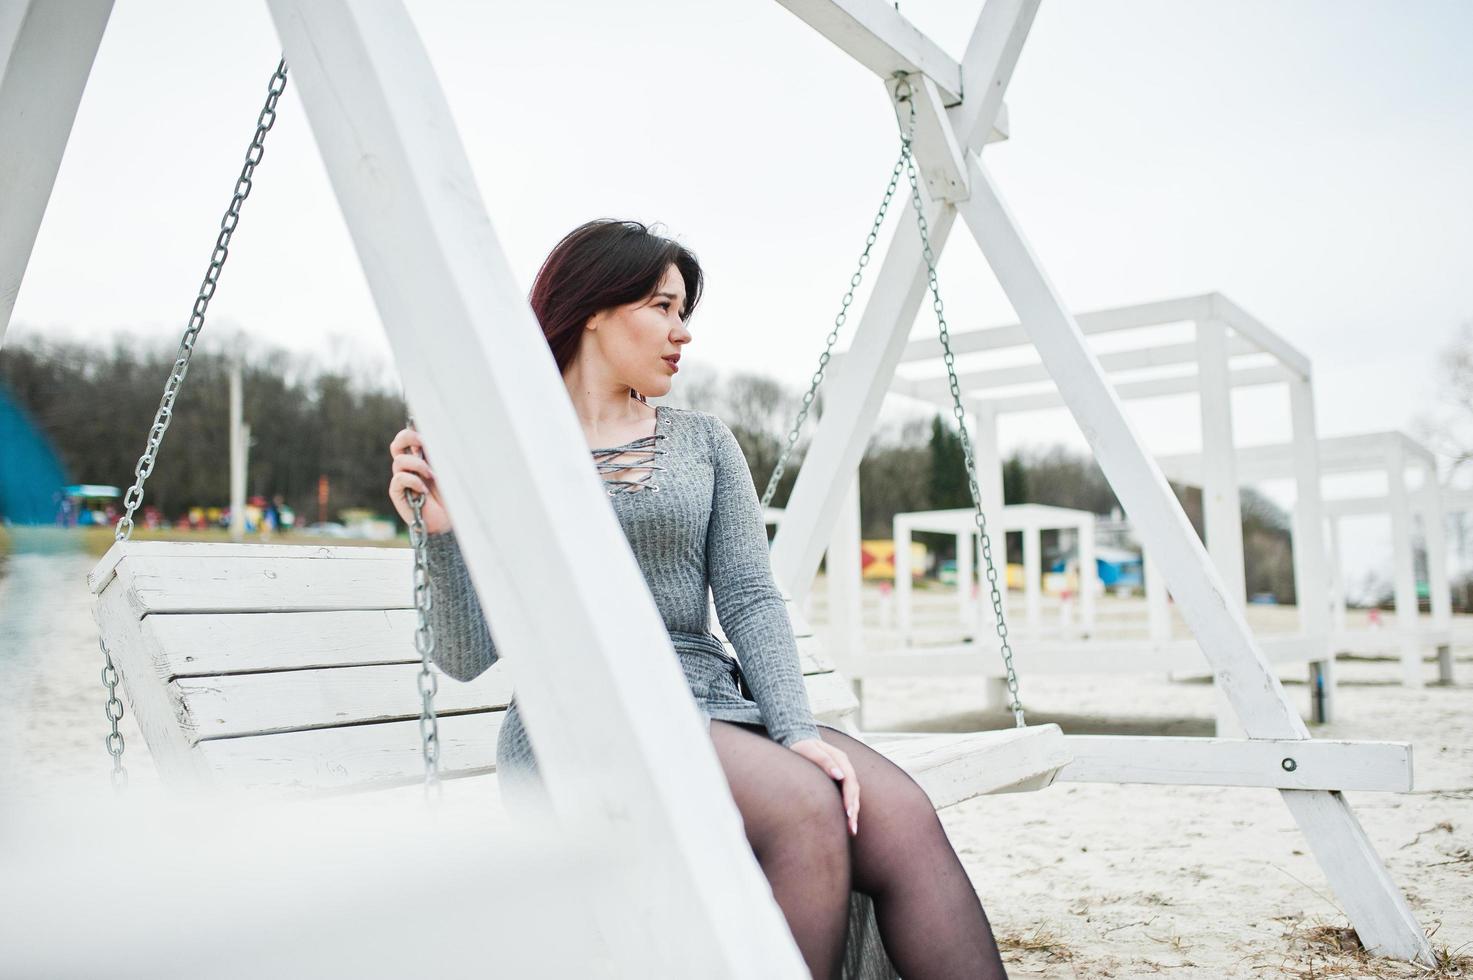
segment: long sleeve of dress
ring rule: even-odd
[[[790,618],[778,586],[773,578],[762,510],[748,464],[733,433],[721,419],[709,415],[714,479],[712,507],[707,532],[707,560],[710,583],[720,625],[735,649],[746,681],[772,738],[785,746],[802,739],[820,737],[808,699]]]
[[[428,618],[435,639],[432,661],[445,673],[456,680],[469,681],[491,667],[499,656],[485,620],[468,570],[452,529],[428,535],[427,556],[433,583],[433,602]]]

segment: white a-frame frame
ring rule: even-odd
[[[493,232],[446,100],[413,23],[399,3],[340,0],[269,0],[292,74],[363,267],[426,443],[435,447],[437,476],[455,519],[457,536],[499,646],[516,669],[518,701],[537,738],[538,759],[553,807],[569,832],[612,833],[649,888],[588,881],[579,886],[601,889],[610,957],[621,975],[801,978],[809,973],[744,834],[743,825],[657,609],[610,506],[547,345]],[[0,299],[0,337],[18,290],[112,3],[108,0],[3,0],[0,4]]]
[[[915,150],[930,198],[927,207],[933,250],[939,255],[957,216],[961,215],[1024,326],[1214,669],[1217,680],[1249,739],[1304,740],[1311,736],[1284,692],[1164,477],[1127,420],[1121,402],[1008,210],[980,158],[1040,0],[987,0],[959,66],[884,0],[779,0],[789,9],[888,82],[895,71],[905,71],[919,102]],[[774,572],[795,596],[806,594],[833,532],[928,283],[911,207],[899,222],[848,353],[833,386],[773,545]],[[1387,955],[1430,962],[1430,944],[1346,800],[1338,791],[1279,790],[1366,948]]]
[[[709,976],[806,976],[800,955],[742,834],[741,824],[651,598],[604,497],[549,353],[492,232],[449,110],[412,23],[399,4],[317,0],[269,0],[283,45],[426,440],[438,448],[436,469],[482,602],[502,648],[525,659],[516,681],[555,808],[574,822],[590,814],[613,826],[661,887],[623,896],[612,938],[619,963],[661,976],[699,963]],[[998,196],[977,155],[1001,112],[1002,98],[1039,0],[989,0],[958,66],[882,0],[790,0],[788,5],[882,76],[909,71],[921,103],[916,147],[932,201],[927,207],[935,247],[942,247],[958,214],[967,222],[1179,602],[1251,739],[1296,740],[1308,738],[1162,476],[1133,433],[1111,388]],[[0,15],[0,339],[21,280],[111,5],[111,0],[8,0]],[[927,283],[909,212],[887,256],[807,459],[774,549],[774,569],[796,597],[806,593],[855,472]],[[1352,812],[1337,791],[1280,790],[1363,941],[1379,953],[1426,960],[1430,946]],[[498,460],[513,460],[520,478],[508,481]],[[520,555],[515,574],[498,556]]]

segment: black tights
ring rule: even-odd
[[[928,797],[907,773],[866,744],[824,725],[820,737],[849,756],[861,786],[857,836],[849,836],[838,783],[811,761],[772,740],[759,725],[712,720],[711,736],[750,841],[814,980],[840,977],[851,887],[871,897],[885,949],[904,980],[1006,977],[988,919]]]

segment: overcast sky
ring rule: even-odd
[[[1307,354],[1314,363],[1322,435],[1407,427],[1433,407],[1435,354],[1473,314],[1473,58],[1473,3],[1445,2],[1044,0],[1009,91],[1012,140],[986,150],[987,164],[1056,286],[1076,311],[1220,290]],[[658,221],[700,255],[710,280],[706,302],[693,323],[689,359],[777,374],[795,386],[810,375],[899,146],[881,82],[775,2],[541,0],[517,5],[438,1],[408,4],[449,97],[496,231],[524,287],[548,250],[566,230],[595,215]],[[175,341],[182,329],[279,48],[264,2],[118,2],[97,60],[15,310],[13,333],[104,337],[121,328]],[[202,341],[235,326],[264,342],[343,359],[387,359],[387,344],[295,93],[289,86]],[[1010,308],[960,224],[939,270],[952,330],[1012,321]],[[1198,412],[1191,397],[1131,406],[1136,426],[1158,451],[1195,450]],[[902,0],[901,11],[958,58],[979,6],[973,2]],[[1281,389],[1241,393],[1234,404],[1241,443],[1287,439],[1287,399]],[[1004,447],[1082,440],[1062,412],[1014,417],[1003,425]],[[916,333],[935,330],[924,312]]]

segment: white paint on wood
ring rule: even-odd
[[[799,599],[807,594],[833,526],[848,478],[856,472],[928,284],[912,204],[902,212],[845,360],[845,369],[829,393],[828,410],[818,426],[786,509],[791,516],[780,529],[773,546],[772,565],[777,579]],[[1039,0],[993,0],[985,4],[962,61],[967,78],[983,81],[983,91],[949,112],[958,146],[967,154],[982,147],[1002,107],[1003,95]],[[939,261],[956,215],[952,206],[934,202],[926,206],[932,251]]]
[[[271,0],[271,10],[300,98],[373,295],[420,429],[435,453],[437,476],[473,581],[504,658],[516,662],[518,698],[555,812],[566,820],[594,812],[639,857],[662,888],[637,892],[618,910],[620,950],[658,941],[664,970],[724,976],[804,976],[801,957],[742,832],[741,821],[670,646],[668,634],[588,458],[585,440],[541,331],[492,229],[445,97],[411,20],[401,4]],[[500,479],[509,460],[526,479]]]
[[[1391,792],[1410,792],[1413,784],[1412,751],[1409,743],[1308,740],[1245,740],[1214,738],[1099,736],[1067,736],[1072,761],[1057,775],[1061,781],[1229,786]]]
[[[1295,460],[1294,473],[1296,490],[1291,537],[1296,599],[1301,631],[1307,635],[1328,637],[1332,629],[1329,601],[1330,586],[1328,548],[1324,536],[1324,518],[1318,448],[1319,441],[1312,383],[1306,369],[1306,376],[1292,380],[1288,384]],[[1317,706],[1315,720],[1324,723],[1335,721],[1337,706],[1337,682],[1334,652],[1327,645],[1320,659],[1312,661],[1310,675],[1312,703]]]
[[[65,4],[42,0],[10,0],[0,6],[0,190],[0,325],[0,347],[4,340],[18,294],[76,116],[77,110],[113,5],[112,0],[70,0]]]
[[[1242,611],[1230,596],[1166,481],[1126,419],[1119,400],[977,158],[969,157],[971,198],[957,206],[1052,374],[1144,544],[1158,561],[1190,629],[1198,639],[1247,734],[1256,738],[1303,739],[1309,736],[1250,632]],[[1396,955],[1427,960],[1431,953],[1425,936],[1340,793],[1283,790],[1283,794],[1366,946]]]
[[[893,5],[882,0],[778,0],[782,5],[882,79],[889,79],[895,72],[920,73],[930,79],[943,96],[946,105],[958,104],[963,98],[963,82],[960,65],[913,25]]]

